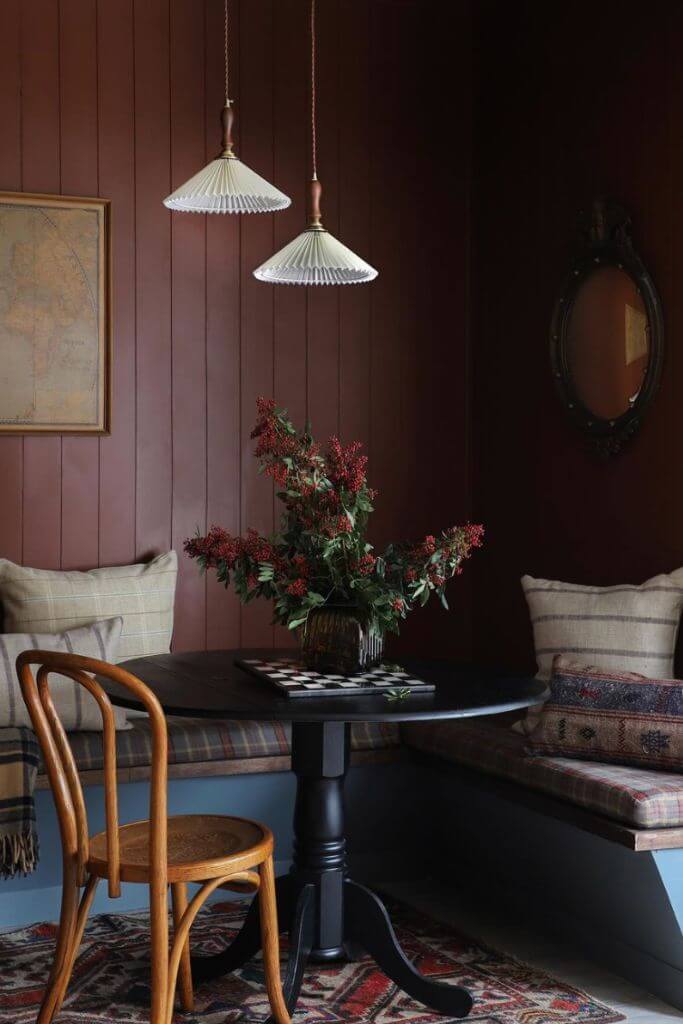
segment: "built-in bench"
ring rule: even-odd
[[[563,939],[573,941],[588,955],[683,1010],[683,775],[557,758],[529,758],[524,754],[525,739],[492,719],[405,726],[401,735],[431,779],[429,813],[436,830],[433,840],[441,853],[435,866],[446,865],[445,879],[464,878],[515,913]]]
[[[442,721],[404,726],[402,733],[404,743],[427,756],[435,769],[445,771],[444,761],[457,765],[457,773],[475,785],[500,794],[522,805],[637,851],[683,848],[683,775],[612,764],[604,764],[557,757],[528,757],[525,737],[495,719],[482,720]],[[463,766],[471,770],[465,775]]]
[[[376,878],[399,877],[411,860],[410,835],[418,835],[441,852],[433,867],[445,866],[447,878],[464,876],[529,919],[580,945],[589,955],[683,1009],[683,776],[556,758],[527,758],[524,739],[499,719],[394,726],[354,725],[352,735],[352,764],[347,791],[351,853],[365,858]],[[169,811],[231,812],[264,819],[274,828],[281,870],[286,867],[291,851],[291,818],[295,784],[290,769],[290,729],[282,724],[169,718]],[[31,920],[55,916],[59,892],[59,844],[46,779],[40,774],[36,796],[42,859],[36,876],[4,883],[0,901],[0,919]],[[151,742],[146,719],[135,719],[131,730],[117,734],[121,796],[121,817],[128,820],[146,815]],[[71,737],[94,827],[101,808],[102,759],[101,734],[79,733]],[[125,910],[122,901],[109,909]]]

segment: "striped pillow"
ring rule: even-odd
[[[672,678],[674,671],[674,654],[683,601],[683,568],[669,574],[656,576],[639,586],[623,585],[601,588],[523,577],[521,582],[528,604],[532,623],[539,679],[550,679],[554,655],[569,655],[604,670],[636,672],[649,678]]]
[[[109,662],[115,661],[123,620],[118,617],[56,634],[24,633],[0,634],[0,727],[31,726],[30,716],[25,706],[15,667],[17,656],[24,651],[34,649],[72,653]],[[94,697],[87,692],[84,687],[65,676],[50,674],[50,694],[62,724],[67,731],[102,731],[103,726],[101,713]],[[123,709],[114,707],[115,725],[118,730],[131,728]]]
[[[41,570],[22,567],[7,560],[0,560],[0,602],[2,607],[5,632],[54,633],[117,616],[122,617],[123,625],[116,661],[169,652],[172,634],[174,602],[177,573],[177,555],[171,550],[144,564],[94,569],[87,572]]]

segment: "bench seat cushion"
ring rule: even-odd
[[[291,728],[287,723],[187,718],[174,716],[168,718],[169,750],[169,764],[180,764],[285,755],[290,753]],[[117,762],[119,768],[143,767],[151,764],[151,734],[148,718],[137,718],[131,721],[132,729],[117,734]],[[352,726],[352,750],[377,749],[399,745],[400,740],[397,727],[391,723],[374,725],[364,723]],[[81,732],[68,735],[79,771],[98,770],[103,768],[102,733]]]
[[[683,774],[555,757],[530,757],[525,754],[526,739],[491,720],[454,722],[438,722],[408,725],[403,728],[403,739],[409,746],[555,796],[636,828],[657,828],[683,826]]]

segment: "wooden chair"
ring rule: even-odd
[[[275,900],[272,833],[264,826],[246,819],[206,815],[167,817],[167,728],[164,714],[155,694],[136,677],[111,664],[71,654],[27,650],[16,661],[23,695],[41,748],[58,815],[63,853],[63,894],[55,957],[38,1018],[38,1024],[50,1024],[62,1005],[98,882],[107,878],[109,897],[119,897],[121,881],[148,884],[151,926],[151,1024],[171,1024],[177,978],[184,1010],[194,1008],[188,932],[205,899],[220,886],[259,893],[266,987],[276,1024],[291,1024],[281,987],[277,917]],[[68,739],[49,694],[49,673],[66,675],[95,697],[103,717],[106,831],[90,837],[83,792]],[[113,710],[108,696],[91,674],[106,678],[127,689],[149,712],[152,737],[152,759],[149,820],[119,826],[116,775],[116,741]],[[168,888],[172,893],[174,933],[169,955]],[[202,884],[188,905],[187,882]],[[31,668],[39,665],[36,679]]]

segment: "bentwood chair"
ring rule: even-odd
[[[121,881],[148,884],[151,927],[151,1024],[171,1024],[177,978],[183,1010],[193,1010],[189,939],[190,927],[207,897],[218,887],[258,892],[263,942],[265,978],[269,1001],[276,1024],[291,1024],[281,987],[274,879],[272,834],[265,826],[245,819],[210,815],[167,816],[167,726],[162,708],[151,689],[120,667],[77,655],[27,650],[16,661],[23,695],[41,748],[58,815],[63,853],[63,894],[55,957],[38,1018],[38,1024],[49,1024],[61,1008],[99,880],[107,878],[109,897],[120,897]],[[90,838],[83,792],[71,748],[50,696],[49,673],[58,673],[83,686],[97,701],[103,720],[106,830]],[[148,712],[151,724],[152,754],[149,819],[119,826],[118,817],[114,715],[109,698],[93,675],[108,679],[125,688]],[[174,932],[169,954],[168,887],[172,893]],[[202,883],[188,904],[187,882]],[[35,679],[31,666],[39,666]]]

